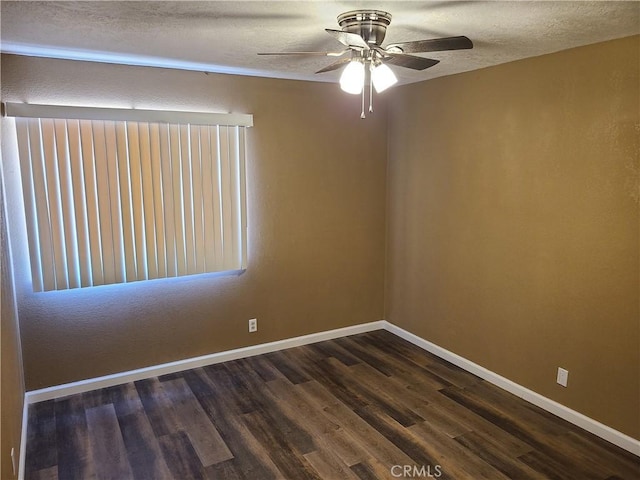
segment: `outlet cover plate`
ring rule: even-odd
[[[11,454],[10,452],[11,460],[12,464],[13,476],[16,476],[17,472],[17,468],[15,454],[15,449],[13,448],[11,448]]]
[[[559,367],[558,369],[557,376],[557,383],[564,387],[567,387],[568,379],[568,374],[569,374],[568,370]]]
[[[257,319],[250,319],[249,322],[249,333],[252,333],[257,331]]]

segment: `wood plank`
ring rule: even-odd
[[[376,458],[384,465],[407,464],[411,462],[410,457],[397,446],[388,440],[384,435],[369,424],[351,409],[341,402],[336,400],[330,392],[316,382],[309,382],[299,386],[304,389],[312,400],[334,421],[340,424],[343,429],[355,440],[354,444],[367,452],[369,456]]]
[[[227,394],[219,389],[204,369],[195,369],[185,373],[185,380],[207,414],[218,429],[220,434],[237,461],[236,467],[241,473],[244,478],[258,478],[266,480],[272,480],[278,478],[278,470],[271,460],[267,453],[267,449],[263,448],[240,420],[232,401]]]
[[[462,405],[442,394],[442,391],[436,392],[427,392],[418,385],[409,385],[406,390],[414,390],[429,400],[429,405],[434,407],[443,415],[449,416],[454,419],[469,430],[482,435],[486,438],[492,438],[499,442],[502,449],[515,456],[530,452],[534,448],[524,441],[499,427],[475,412],[468,409]]]
[[[571,467],[558,462],[553,459],[549,458],[537,451],[533,451],[519,457],[519,460],[544,476],[544,478],[551,480],[563,480],[577,478],[583,478],[578,472],[574,471]]]
[[[151,378],[134,382],[137,391],[147,416],[156,436],[159,437],[179,432],[181,427],[172,404],[173,398],[166,393],[161,384],[157,378]]]
[[[352,466],[351,467],[352,471],[354,471],[360,480],[367,480],[371,479],[375,480],[386,479],[393,480],[397,478],[402,478],[397,476],[397,468],[394,469],[395,465],[384,465],[375,458],[370,457],[365,461]],[[431,478],[439,478],[434,476]]]
[[[305,455],[305,457],[312,465],[322,478],[357,478],[348,467],[356,463],[363,461],[369,457],[368,453],[345,431],[340,426],[337,422],[330,419],[319,409],[315,407],[311,398],[306,397],[299,385],[293,385],[285,380],[268,382],[269,394],[278,399],[285,409],[285,413],[306,429],[313,437],[317,450]]]
[[[428,403],[433,401],[433,396],[440,401],[443,397],[436,392],[432,386],[421,383],[424,388],[428,389],[428,394],[421,394],[407,387],[408,382],[394,375],[388,377],[364,363],[354,367],[358,378],[365,381],[369,384],[375,384],[380,385],[392,395],[406,408],[414,412],[420,417],[449,435],[453,437],[472,430],[466,423],[460,421],[460,415],[452,414],[441,407],[436,403]],[[421,376],[413,376],[413,383],[423,381]]]
[[[318,450],[304,455],[321,479],[358,480],[358,476],[343,463],[340,458],[329,450]]]
[[[286,380],[275,380],[266,384],[267,388],[263,393],[268,394],[271,401],[280,403],[285,415],[301,425],[315,437],[340,429],[339,424],[330,420],[323,414],[321,410],[315,408],[309,399],[305,396],[303,391]]]
[[[480,398],[486,403],[490,403],[499,406],[500,410],[509,416],[516,417],[524,421],[533,423],[542,432],[552,435],[561,435],[571,430],[577,429],[577,427],[566,421],[557,417],[542,409],[530,403],[523,401],[515,395],[485,381],[483,381],[464,389],[468,394],[476,398]]]
[[[28,410],[27,435],[27,444],[25,470],[27,476],[34,472],[56,466],[58,462],[57,456],[56,433],[55,404],[55,400],[50,400],[30,405]]]
[[[244,362],[261,377],[264,382],[267,382],[279,379],[286,378],[280,371],[276,368],[262,355],[258,355],[244,359]]]
[[[350,337],[345,337],[334,340],[335,343],[351,353],[354,356],[362,361],[367,363],[386,376],[391,376],[394,371],[384,357],[370,353],[368,348],[363,348]]]
[[[603,478],[603,469],[596,463],[584,455],[571,449],[556,436],[546,433],[544,427],[532,422],[510,415],[506,412],[501,410],[497,404],[484,402],[481,398],[457,387],[451,387],[440,391],[467,408],[477,413],[501,428],[524,441],[535,448],[535,455],[531,456],[525,455],[526,458],[532,458],[534,463],[542,457],[546,458],[568,471],[577,478],[588,479]]]
[[[91,455],[85,413],[80,394],[55,401],[56,440],[58,465],[58,477],[67,480],[95,480],[95,464]]]
[[[207,479],[218,480],[243,480],[244,478],[241,472],[236,466],[237,462],[235,458],[221,462],[205,467],[205,475]]]
[[[232,459],[233,455],[201,406],[184,379],[182,378],[163,382],[163,388],[172,399],[172,403],[178,420],[189,438],[203,466],[207,466]]]
[[[409,429],[419,440],[420,445],[435,459],[437,464],[441,466],[442,471],[453,478],[459,478],[472,477],[475,479],[504,479],[511,478],[505,475],[471,451],[465,448],[453,439],[433,428],[425,422],[413,426]]]
[[[86,415],[89,443],[96,472],[96,477],[101,480],[119,480],[132,479],[133,475],[128,461],[127,454],[113,404],[109,404],[87,409]]]
[[[406,429],[382,412],[373,407],[367,407],[356,411],[357,415],[360,417],[390,442],[407,455],[412,460],[408,462],[389,462],[389,465],[416,465],[420,467],[429,467],[433,468],[440,463],[433,456],[433,452],[430,452],[425,442],[421,442],[419,437],[413,434],[413,429],[419,426],[419,424]],[[441,478],[445,479],[456,478],[455,476],[451,476],[448,474],[443,474]]]
[[[388,343],[389,348],[395,349],[406,358],[418,365],[425,367],[435,375],[451,384],[462,388],[466,386],[475,384],[482,379],[473,374],[464,370],[441,358],[414,345],[409,342],[386,331],[371,332],[374,338],[383,337]]]
[[[452,383],[438,375],[427,367],[412,362],[409,358],[404,355],[400,354],[392,348],[388,348],[384,344],[376,342],[369,346],[369,339],[358,338],[354,338],[350,339],[371,354],[375,353],[384,359],[392,368],[392,377],[397,377],[408,383],[412,383],[416,377],[420,378],[422,383],[428,384],[432,389],[436,390],[453,385]]]
[[[26,480],[59,480],[58,473],[58,469],[56,465],[50,467],[25,473]]]
[[[382,477],[377,476],[368,464],[364,463],[358,463],[350,467],[360,480],[377,480]]]
[[[406,389],[404,384],[398,380],[395,376],[387,377],[366,363],[362,363],[350,367],[345,373],[358,379],[357,385],[369,399],[373,399],[370,403],[384,409],[394,419],[406,427],[425,420],[420,413],[419,410],[428,404],[425,400],[413,394]]]
[[[261,414],[262,412],[257,411],[251,413],[242,415],[241,417],[248,429],[256,439],[268,452],[270,457],[279,470],[286,478],[290,478],[298,480],[322,480],[302,454],[311,452],[306,447],[302,453],[295,443],[291,441],[291,438],[272,424],[267,417]]]
[[[307,430],[301,425],[296,422],[297,413],[290,417],[286,414],[277,398],[269,395],[268,388],[262,381],[259,376],[244,364],[239,362],[235,363],[231,362],[229,366],[230,372],[239,384],[243,385],[243,389],[247,391],[251,391],[258,407],[256,411],[261,416],[275,429],[285,435],[288,440],[300,453],[304,454],[315,450],[315,445],[313,439]]]
[[[346,465],[350,467],[359,463],[365,462],[371,456],[348,431],[341,427],[338,430],[330,431],[320,437],[321,444],[327,444],[331,445],[332,449],[336,454]]]
[[[294,366],[298,363],[296,360],[296,351],[285,351],[287,350],[267,354],[265,358],[293,384],[303,383],[309,381],[311,378]],[[298,353],[301,350],[297,350]]]
[[[347,367],[340,362],[333,358],[327,358],[310,365],[304,365],[307,373],[328,388],[341,401],[353,409],[373,404],[384,407],[390,414],[394,418],[402,424],[408,426],[423,420],[419,415],[397,402],[392,395],[388,395],[384,392],[387,382],[380,382],[373,386],[361,381],[357,374],[353,375],[350,369],[365,368],[364,364],[357,364],[351,367]]]
[[[591,459],[598,459],[599,463],[607,466],[611,473],[616,472],[624,478],[640,478],[640,457],[634,455],[586,431],[571,431],[561,436],[561,441],[570,444]]]
[[[166,462],[172,473],[173,478],[183,480],[201,480],[206,478],[203,467],[194,448],[191,444],[187,434],[181,431],[176,433],[165,435],[159,438],[159,442]]]
[[[161,448],[152,428],[141,401],[133,384],[129,383],[113,391],[114,407],[133,474],[135,480],[145,480],[149,479],[160,480],[169,480],[173,478],[164,458]]]
[[[232,395],[235,401],[230,403],[234,413],[242,414],[246,413],[250,413],[260,408],[254,394],[249,387],[234,376],[231,370],[238,365],[237,361],[233,361],[220,364],[204,367],[204,370],[212,381],[212,388],[225,393],[225,395]]]
[[[521,480],[544,480],[544,476],[527,466],[517,459],[507,454],[497,446],[487,442],[486,438],[481,436],[474,432],[468,432],[455,438],[456,441],[467,450],[510,478],[515,478]]]
[[[335,342],[331,341],[326,342],[320,342],[315,344],[309,345],[310,349],[315,351],[323,358],[327,358],[332,357],[347,366],[351,366],[360,363],[362,361],[350,353]]]
[[[353,386],[351,379],[345,379],[343,375],[338,375],[338,369],[329,361],[325,359],[316,363],[304,365],[305,370],[309,376],[315,379],[316,382],[331,391],[336,400],[343,403],[351,408],[357,408],[369,405],[370,401],[352,388]]]

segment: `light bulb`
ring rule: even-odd
[[[378,93],[382,92],[388,88],[393,85],[398,81],[395,75],[391,69],[387,65],[383,64],[380,64],[372,70],[372,81],[376,91]]]
[[[356,60],[352,60],[344,70],[340,78],[341,89],[346,92],[352,94],[357,94],[361,93],[364,85],[365,73],[364,64]]]

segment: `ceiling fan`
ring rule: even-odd
[[[322,73],[332,71],[346,66],[340,78],[341,88],[348,93],[357,94],[362,93],[362,109],[361,118],[365,118],[364,110],[366,78],[369,74],[369,112],[373,111],[372,103],[373,89],[380,93],[397,82],[395,75],[388,65],[392,65],[417,70],[422,70],[435,66],[440,61],[410,54],[437,51],[468,49],[474,48],[472,41],[464,36],[459,36],[395,43],[382,47],[386,32],[392,17],[388,12],[376,10],[354,10],[338,15],[337,20],[342,30],[324,29],[347,48],[333,52],[287,52],[259,53],[258,55],[321,56],[342,57],[315,73]]]

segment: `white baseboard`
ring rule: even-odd
[[[25,406],[19,475],[24,471],[24,458],[26,439],[27,408],[29,404],[107,387],[227,361],[244,358],[294,347],[376,330],[384,329],[449,362],[515,395],[640,457],[640,441],[633,438],[522,386],[469,360],[383,320],[262,344],[202,356],[105,376],[51,387],[25,393]]]
[[[20,443],[20,453],[17,477],[18,480],[24,480],[25,470],[26,454],[27,432],[28,410],[28,406],[25,395],[25,400],[23,403],[23,408],[22,425]]]
[[[294,347],[366,332],[376,330],[383,329],[386,322],[382,321],[377,321],[287,339],[210,354],[206,355],[109,375],[55,386],[27,392],[25,396],[25,403],[30,404],[117,385],[205,366],[267,353]]]
[[[397,326],[385,321],[384,328],[388,331],[441,358],[505,390],[527,401],[616,445],[640,457],[640,441],[552,400],[522,386],[469,360],[409,332]]]

